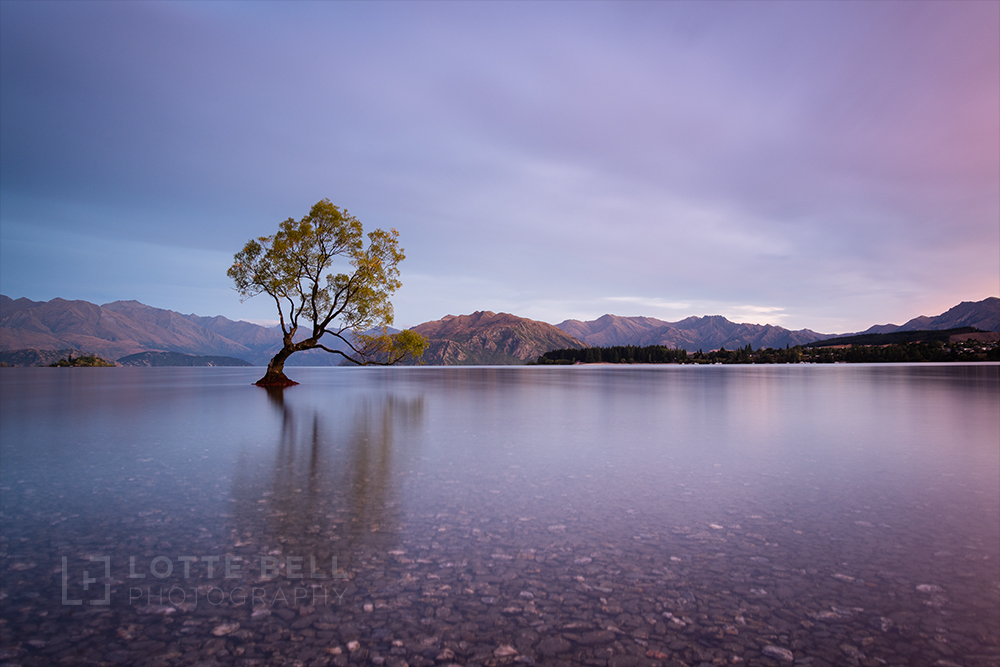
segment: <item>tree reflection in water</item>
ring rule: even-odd
[[[310,557],[316,557],[317,570],[330,574],[331,557],[337,557],[339,567],[349,568],[351,558],[392,548],[401,524],[397,481],[401,461],[414,453],[407,451],[421,425],[424,413],[423,396],[405,397],[390,395],[362,396],[349,408],[326,411],[290,400],[285,392],[302,390],[267,389],[270,403],[280,415],[280,432],[273,457],[242,456],[234,474],[233,544],[240,552],[304,557],[303,573],[309,577]]]

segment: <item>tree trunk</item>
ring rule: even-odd
[[[283,372],[283,368],[285,361],[295,350],[285,346],[275,354],[269,363],[265,375],[259,380],[255,384],[259,386],[268,387],[285,387],[299,384],[288,378]]]

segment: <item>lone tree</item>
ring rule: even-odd
[[[398,264],[406,257],[398,244],[398,231],[378,229],[367,234],[368,246],[364,247],[362,222],[324,199],[312,207],[309,214],[298,221],[290,218],[283,222],[275,235],[250,240],[236,256],[226,275],[233,279],[242,301],[260,294],[269,294],[277,306],[284,345],[269,362],[266,373],[256,384],[263,386],[288,386],[296,384],[283,373],[284,362],[295,352],[319,348],[360,365],[391,365],[410,357],[420,357],[426,346],[426,338],[407,330],[390,336],[388,328],[394,320],[390,297],[400,286]],[[340,340],[344,349],[329,347],[321,341],[325,334]],[[335,264],[349,272],[323,274]],[[295,341],[304,323],[307,337]]]

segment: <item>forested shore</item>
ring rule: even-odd
[[[580,363],[631,364],[776,364],[799,363],[871,363],[1000,361],[1000,343],[971,340],[958,342],[936,341],[896,343],[880,345],[798,346],[779,349],[765,348],[753,350],[750,345],[733,350],[720,349],[707,352],[699,351],[690,353],[685,350],[656,345],[648,346],[616,346],[553,350],[542,355],[533,363],[537,365],[555,365]]]

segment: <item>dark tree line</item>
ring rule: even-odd
[[[644,347],[630,346],[591,347],[580,349],[565,349],[546,352],[538,358],[537,364],[606,363],[684,363],[689,359],[686,350],[669,348],[665,346],[654,345]]]
[[[1000,361],[1000,343],[931,341],[881,345],[856,345],[840,347],[812,347],[798,346],[781,349],[764,348],[754,351],[750,344],[734,350],[719,349],[708,352],[701,351],[689,353],[682,349],[675,349],[664,346],[619,346],[556,350],[544,353],[533,363],[543,365],[582,363],[647,364],[681,363],[717,364],[849,363],[953,362],[984,361]]]
[[[876,345],[902,344],[917,342],[928,343],[934,341],[947,343],[952,336],[961,334],[984,333],[983,331],[974,327],[961,327],[942,330],[912,330],[878,334],[862,334],[850,336],[841,336],[810,343],[805,346],[811,348],[850,345],[861,345],[865,346]]]
[[[803,352],[803,360],[818,363],[832,363],[836,362],[859,363],[943,362],[1000,361],[1000,346],[996,343],[982,343],[972,342],[951,343],[940,341],[881,345],[856,345],[840,348],[806,348]]]

